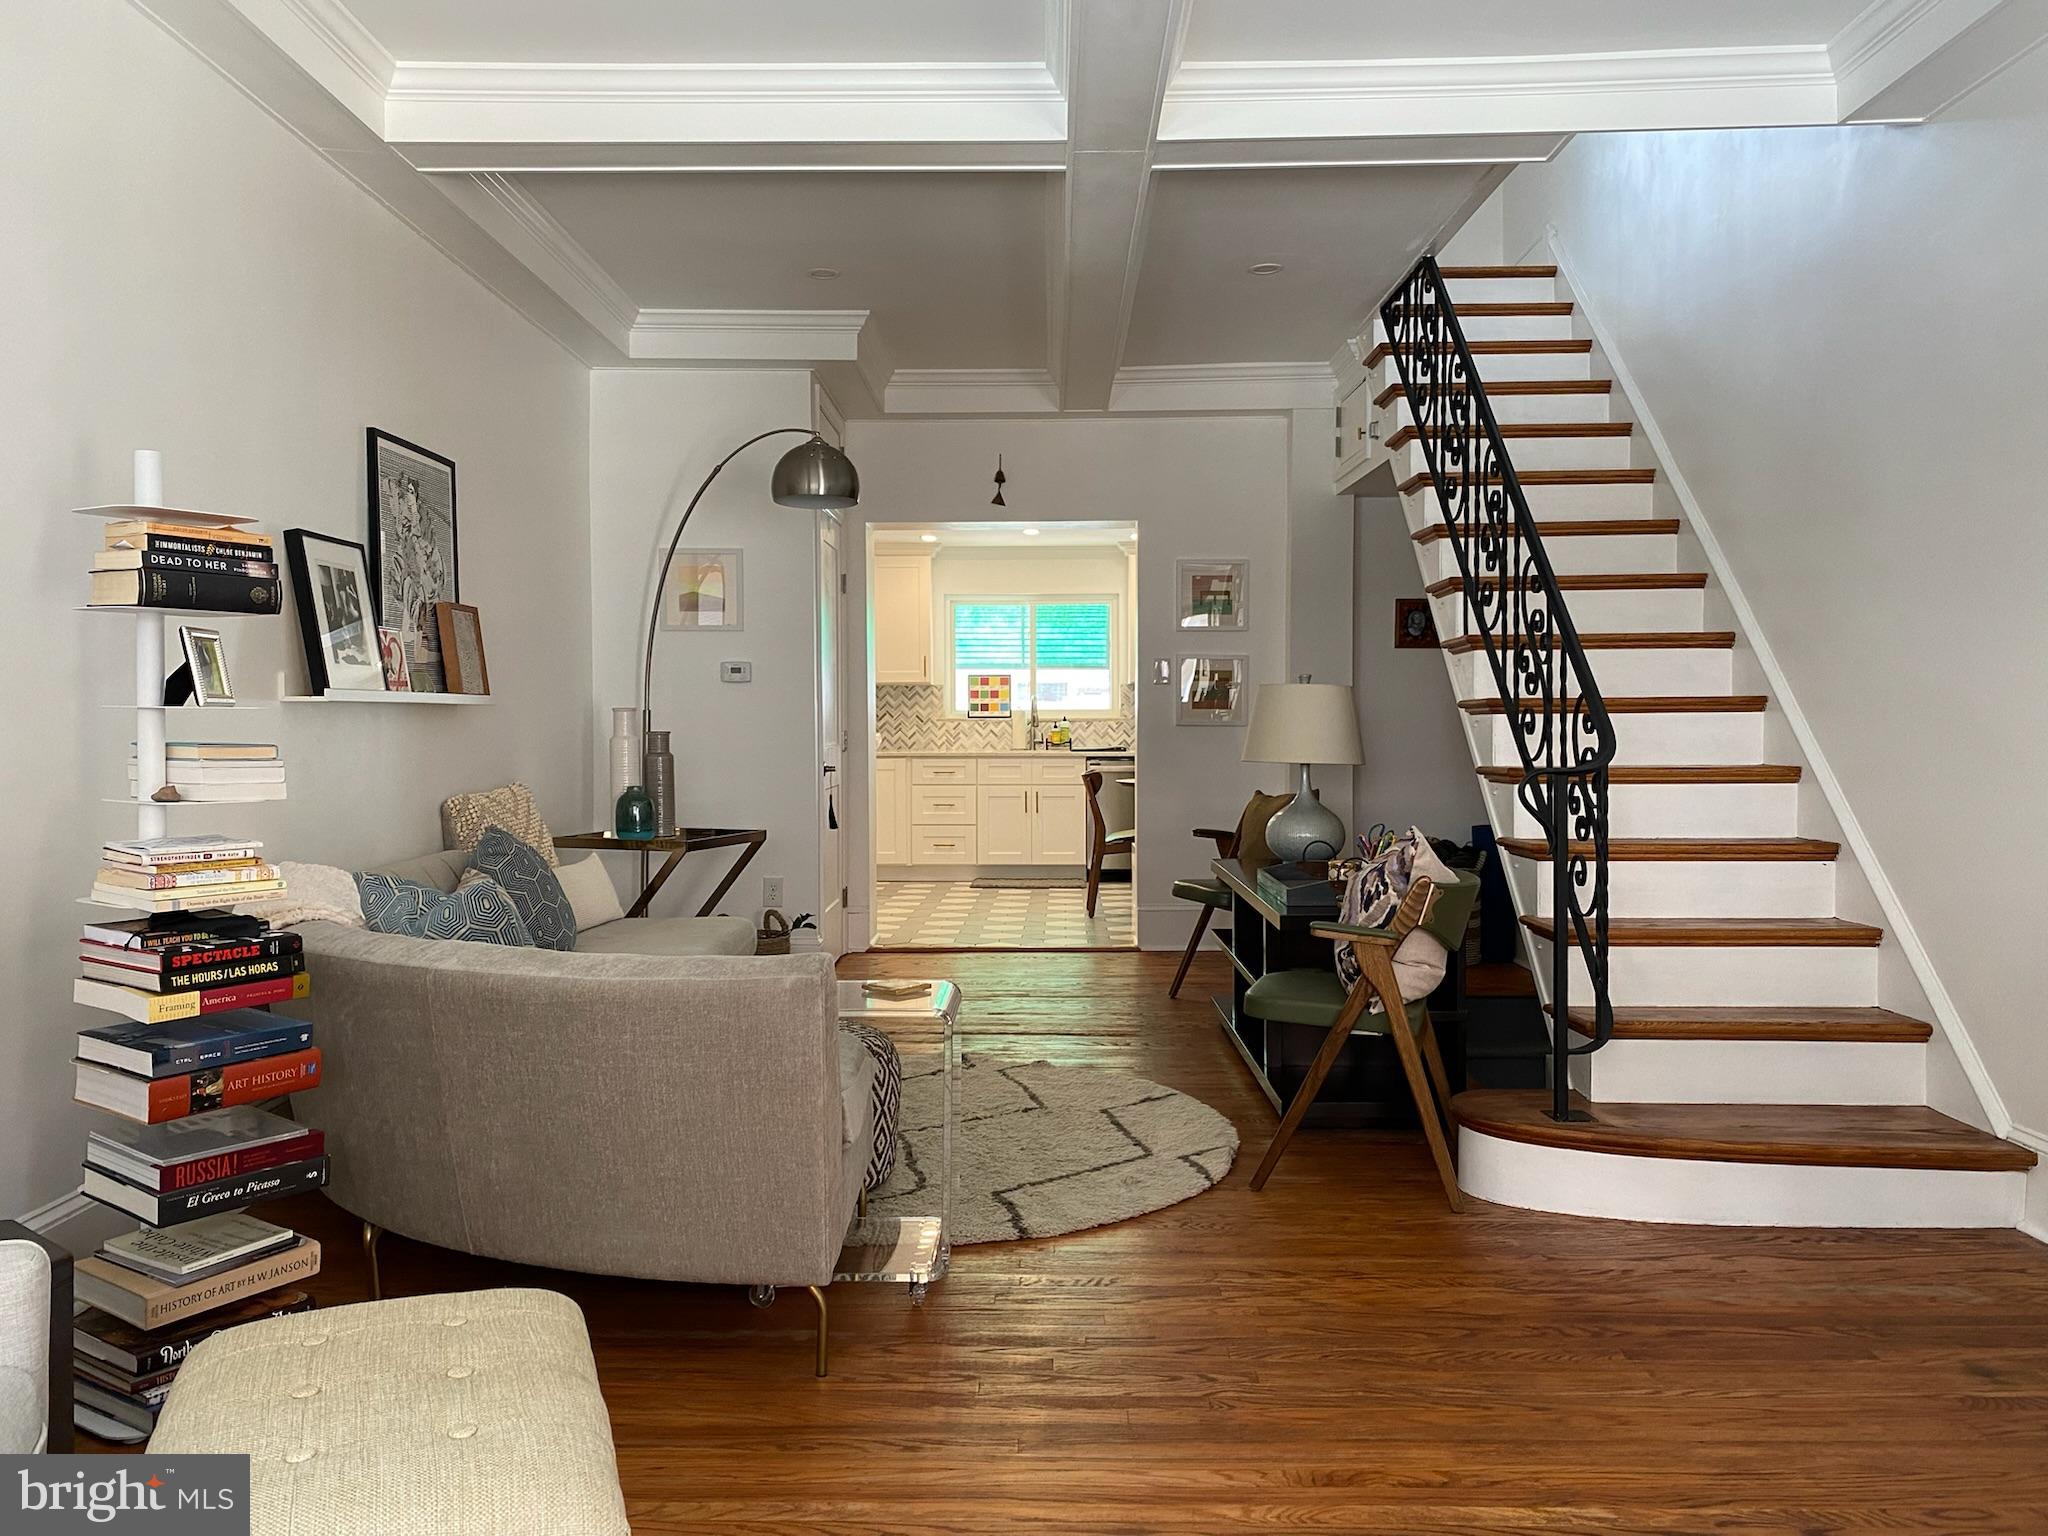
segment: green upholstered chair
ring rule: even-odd
[[[1462,943],[1480,887],[1478,872],[1460,870],[1456,883],[1440,886],[1418,878],[1389,924],[1381,929],[1320,922],[1310,929],[1315,936],[1349,941],[1364,974],[1349,993],[1333,970],[1293,969],[1263,975],[1248,988],[1243,1006],[1248,1015],[1272,1022],[1321,1027],[1329,1030],[1250,1182],[1254,1191],[1262,1188],[1314,1100],[1347,1040],[1356,1033],[1391,1036],[1451,1209],[1461,1209],[1461,1199],[1447,1138],[1450,1093],[1448,1078],[1423,997],[1403,1000],[1393,964],[1394,950],[1417,927],[1450,952]],[[1374,995],[1381,999],[1381,1013],[1366,1011]]]
[[[1263,863],[1272,862],[1263,840],[1264,827],[1276,811],[1291,801],[1291,794],[1271,794],[1255,793],[1247,804],[1234,829],[1198,828],[1191,835],[1213,841],[1218,859],[1244,858]],[[1176,879],[1171,887],[1174,897],[1198,904],[1201,910],[1169,989],[1169,997],[1175,999],[1214,913],[1228,910],[1232,900],[1229,890],[1215,878]]]

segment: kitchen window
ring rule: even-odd
[[[1009,598],[954,598],[948,603],[951,671],[950,711],[958,716],[968,713],[968,677],[1003,673],[1012,677],[1012,710],[1025,714],[1035,702],[1040,714],[1095,715],[1116,713],[1117,676],[1115,663],[1116,599],[1109,597]]]

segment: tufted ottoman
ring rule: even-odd
[[[609,1428],[581,1313],[566,1297],[538,1289],[504,1289],[370,1302],[259,1321],[224,1331],[197,1345],[180,1370],[149,1445],[152,1454],[249,1453],[253,1530],[256,1536],[618,1536],[628,1532]]]

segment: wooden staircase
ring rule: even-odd
[[[1730,628],[1678,508],[1550,266],[1442,268],[1442,277],[1538,533],[1613,722],[1616,756],[1608,771],[1611,1039],[1571,1061],[1573,1103],[1587,1118],[1556,1121],[1549,1091],[1471,1091],[1457,1097],[1461,1186],[1481,1198],[1538,1209],[1641,1220],[1847,1226],[2010,1226],[2019,1219],[2032,1152],[1927,1106],[1929,1051],[1943,1049],[1907,967],[1893,961],[1863,880],[1840,846],[1739,633]],[[1480,636],[1467,633],[1463,572],[1383,320],[1364,361],[1416,556],[1539,984],[1548,976],[1556,933],[1546,831],[1516,796],[1525,772]],[[1574,950],[1568,1023],[1582,1045],[1592,1036],[1591,978]]]

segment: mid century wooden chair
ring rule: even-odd
[[[1392,920],[1383,929],[1321,922],[1310,928],[1313,935],[1348,942],[1364,973],[1348,993],[1333,970],[1293,969],[1263,975],[1246,990],[1244,1012],[1267,1021],[1327,1027],[1329,1032],[1292,1099],[1249,1185],[1254,1191],[1261,1190],[1313,1102],[1345,1044],[1354,1033],[1391,1036],[1451,1210],[1463,1209],[1448,1139],[1450,1088],[1443,1059],[1434,1035],[1425,998],[1403,1000],[1392,961],[1397,946],[1418,927],[1448,951],[1462,942],[1480,886],[1477,872],[1458,871],[1456,883],[1437,887],[1424,877],[1414,881]],[[1369,1014],[1368,1003],[1376,997],[1383,1011]]]
[[[1199,904],[1198,918],[1169,989],[1169,997],[1175,999],[1214,913],[1229,910],[1232,895],[1220,881],[1213,879],[1176,879],[1172,885],[1173,896]],[[1250,798],[1234,829],[1198,828],[1190,835],[1213,841],[1218,859],[1245,858],[1248,832],[1260,831],[1275,812],[1290,802],[1292,795],[1256,793]]]
[[[1091,919],[1095,914],[1104,859],[1108,856],[1132,853],[1135,845],[1135,831],[1130,829],[1109,832],[1100,807],[1099,792],[1105,777],[1098,771],[1090,771],[1083,776],[1090,827],[1089,852],[1085,910]]]

